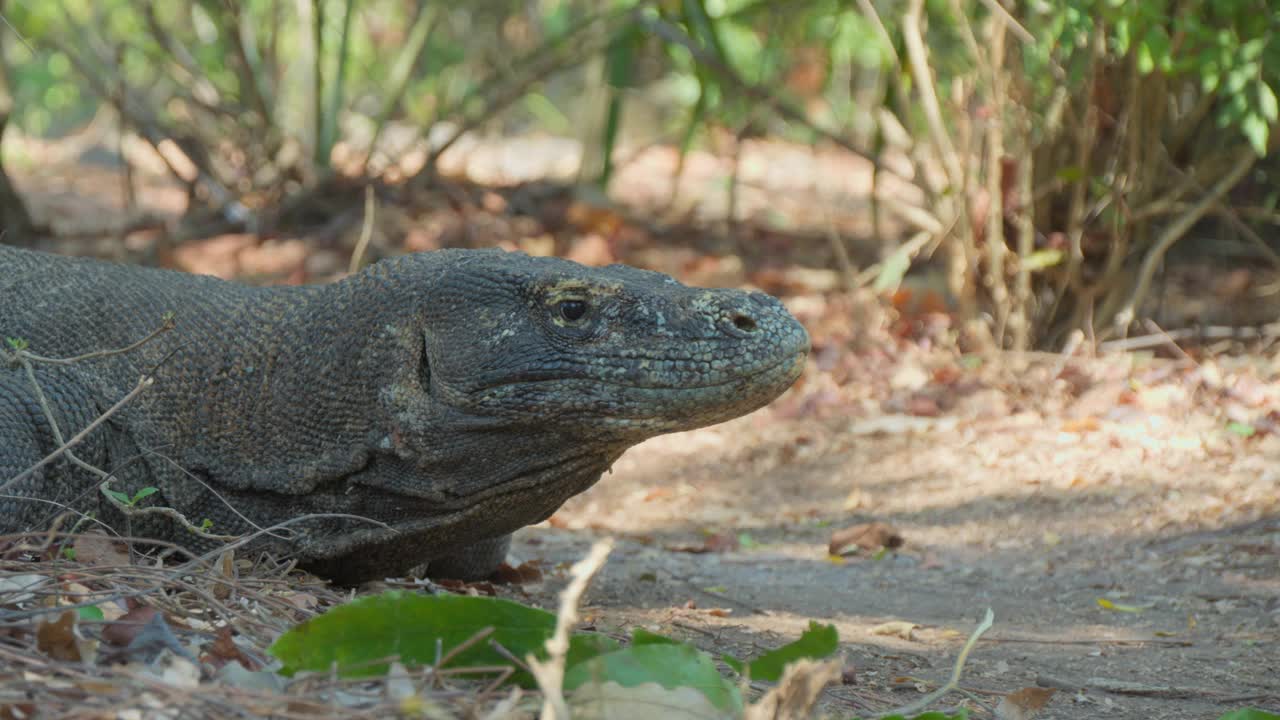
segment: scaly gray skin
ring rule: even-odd
[[[176,327],[135,350],[62,367],[37,365],[37,375],[65,437],[78,432],[131,390],[141,375],[155,370],[155,384],[94,432],[75,451],[81,459],[115,474],[112,487],[131,496],[144,486],[160,489],[138,505],[174,508],[195,525],[209,518],[214,534],[244,534],[308,514],[350,514],[295,522],[257,545],[298,556],[304,566],[345,584],[400,574],[427,563],[432,575],[485,576],[503,560],[512,531],[547,518],[568,498],[589,488],[627,448],[651,437],[725,421],[764,406],[790,386],[801,372],[810,344],[805,330],[774,298],[758,293],[690,288],[665,275],[618,265],[596,269],[566,261],[491,250],[449,250],[385,260],[348,279],[325,286],[256,288],[193,275],[42,254],[0,246],[0,336],[26,339],[32,353],[58,358],[127,346],[152,333],[171,311]],[[8,482],[57,447],[23,370],[0,366],[0,488],[0,532],[44,527],[68,505],[129,533],[170,539],[199,552],[217,545],[162,516],[126,516],[101,496],[98,479],[61,459],[19,483]]]

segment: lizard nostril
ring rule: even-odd
[[[752,332],[756,330],[757,326],[756,322],[749,316],[741,314],[735,314],[732,320],[735,327],[744,332]]]

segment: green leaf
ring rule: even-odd
[[[786,665],[800,659],[811,658],[823,658],[835,653],[838,648],[838,634],[833,625],[822,625],[814,621],[810,621],[809,627],[798,640],[771,651],[767,652],[753,660],[748,664],[730,656],[722,656],[722,660],[741,674],[748,674],[752,680],[775,682],[779,680]]]
[[[122,492],[103,487],[103,492],[112,498],[123,504],[128,505],[130,504],[130,500],[129,496]]]
[[[636,646],[654,644],[680,644],[680,641],[637,627],[633,629],[632,636],[632,645]]]
[[[1263,119],[1272,123],[1276,122],[1280,113],[1280,105],[1278,105],[1277,98],[1271,87],[1266,82],[1258,81],[1258,106],[1259,112]]]
[[[1036,272],[1059,264],[1064,259],[1064,253],[1058,249],[1046,249],[1033,252],[1021,260],[1024,268],[1031,272]]]
[[[1267,149],[1269,133],[1269,125],[1259,114],[1249,113],[1242,118],[1240,124],[1241,130],[1259,157],[1266,157]]]
[[[502,666],[514,667],[513,663],[490,645],[495,642],[519,659],[531,653],[544,658],[544,644],[554,631],[555,615],[500,598],[445,595],[431,596],[401,591],[389,591],[342,605],[285,632],[268,650],[283,663],[285,676],[304,670],[325,671],[334,666],[343,677],[364,677],[384,674],[389,664],[380,661],[396,655],[406,667],[430,665],[437,661],[437,640],[442,653],[447,653],[490,627],[493,633],[450,658],[448,667]],[[570,664],[616,649],[619,644],[606,636],[581,634],[572,636],[568,660]],[[532,679],[521,670],[512,678],[523,685],[532,685]]]
[[[136,493],[130,501],[130,505],[134,504],[147,497],[158,492],[158,488],[149,486],[141,489]]]
[[[1253,62],[1260,58],[1268,43],[1269,37],[1257,37],[1246,42],[1240,46],[1239,54],[1241,59],[1247,62]]]
[[[1254,436],[1257,431],[1255,427],[1250,424],[1234,421],[1227,424],[1227,430],[1232,433],[1244,438],[1248,438]]]
[[[1122,55],[1126,55],[1129,49],[1131,40],[1130,29],[1130,24],[1128,18],[1121,18],[1116,21],[1114,28],[1115,34],[1114,36],[1117,54]]]
[[[1071,165],[1060,168],[1055,174],[1056,178],[1063,182],[1074,182],[1078,181],[1084,177],[1084,171],[1079,165]]]
[[[1233,94],[1241,94],[1249,82],[1258,76],[1259,68],[1258,63],[1246,63],[1235,67],[1228,71],[1225,88],[1226,92]]]
[[[6,341],[12,350],[19,351],[25,350],[30,346],[26,339],[18,337],[7,337]]]
[[[78,608],[78,614],[80,619],[85,620],[93,620],[100,621],[105,620],[105,616],[102,610],[96,606],[88,606]]]
[[[1161,24],[1153,24],[1146,32],[1139,50],[1139,57],[1140,69],[1145,75],[1157,67],[1166,70],[1171,66],[1171,42],[1169,36]],[[1146,69],[1142,70],[1142,54],[1145,50],[1147,61],[1151,65]]]
[[[564,679],[565,689],[570,691],[588,683],[614,682],[624,687],[634,687],[647,683],[656,683],[664,688],[691,687],[700,691],[719,709],[736,713],[741,711],[742,701],[736,687],[720,675],[711,656],[687,644],[652,643],[635,646],[603,654],[569,668]]]
[[[878,293],[891,292],[897,289],[910,267],[911,259],[908,247],[904,245],[893,253],[882,262],[881,269],[873,284],[873,290]]]
[[[1247,708],[1233,711],[1221,716],[1217,720],[1280,720],[1280,715],[1253,708]]]
[[[1139,43],[1137,50],[1137,65],[1139,72],[1143,75],[1148,75],[1154,70],[1155,64],[1151,48],[1145,39]]]

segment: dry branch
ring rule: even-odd
[[[1114,329],[1122,334],[1134,320],[1136,309],[1146,297],[1156,271],[1169,248],[1188,231],[1254,167],[1257,157],[1252,148],[1246,146],[1236,152],[1232,168],[1213,185],[1203,197],[1180,215],[1164,229],[1144,258],[1138,272],[1137,280],[1127,301],[1115,316]]]

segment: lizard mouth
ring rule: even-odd
[[[722,388],[739,385],[774,374],[787,377],[787,382],[793,382],[803,369],[808,353],[807,347],[791,355],[787,356],[768,364],[711,373],[712,378],[682,382],[658,379],[655,374],[630,376],[625,373],[608,374],[585,371],[529,369],[484,381],[469,394],[476,396],[508,391],[512,387],[536,385],[550,383],[586,383],[631,389],[663,391],[692,391]]]
[[[535,408],[542,422],[576,424],[589,423],[596,432],[606,428],[621,432],[640,431],[646,434],[691,429],[730,419],[767,405],[791,386],[803,371],[808,353],[806,347],[796,353],[765,365],[712,373],[710,377],[695,377],[685,382],[658,382],[651,376],[630,377],[626,375],[596,376],[566,371],[523,373],[517,377],[489,383],[472,393],[469,399],[480,413],[490,406],[501,411],[504,401],[519,395],[523,407]]]

